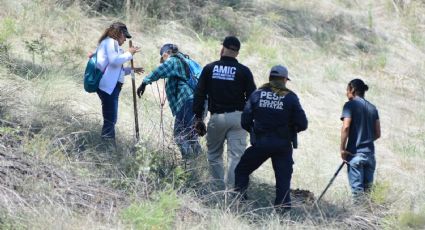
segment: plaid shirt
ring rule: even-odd
[[[181,79],[187,79],[184,64],[176,57],[171,56],[163,63],[151,72],[148,76],[144,78],[143,83],[149,84],[162,78],[167,80],[166,81],[165,89],[168,102],[173,115],[174,117],[178,111],[182,108],[186,100],[193,99],[193,92],[191,88]],[[180,54],[176,54],[179,55],[184,56]]]

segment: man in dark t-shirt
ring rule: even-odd
[[[379,116],[376,107],[368,101],[364,99],[364,93],[368,90],[368,86],[360,79],[354,79],[347,85],[347,98],[350,100],[344,104],[341,118],[343,125],[341,131],[341,156],[344,161],[348,162],[348,178],[355,201],[363,194],[368,191],[373,183],[374,172],[376,166],[374,141],[379,138],[381,134]]]

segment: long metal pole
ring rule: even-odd
[[[346,163],[344,160],[339,167],[330,181],[324,190],[319,197],[317,201],[317,203],[318,203],[326,192],[333,182],[342,168],[343,168],[344,164],[346,164]]]
[[[133,59],[131,59],[131,72],[132,88],[133,98],[134,112],[135,126],[136,138],[138,142],[139,140],[139,133],[138,114],[137,105],[136,90],[135,81],[134,64]],[[132,40],[129,40],[129,46],[131,49],[132,45]]]

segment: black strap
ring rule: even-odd
[[[181,53],[178,53],[172,56],[178,58],[183,65],[184,66],[186,78],[181,79],[183,78],[178,77],[177,80],[178,81],[184,80],[184,81],[187,85],[187,82],[190,76],[190,68],[188,64],[182,57],[177,54],[181,54],[187,57],[188,59],[188,56]],[[180,82],[177,82],[175,94],[176,99],[177,98],[179,83]]]
[[[190,68],[188,64],[182,57],[177,54],[173,55],[173,56],[179,59],[182,63],[184,65],[186,77],[185,79],[187,82],[187,80],[190,76]],[[187,56],[186,54],[185,56]]]

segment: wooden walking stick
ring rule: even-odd
[[[137,105],[136,90],[135,81],[134,64],[133,59],[131,59],[131,71],[132,89],[133,96],[134,114],[135,124],[136,140],[139,141],[139,133],[138,114]],[[131,49],[132,45],[132,40],[129,40],[129,46]]]

